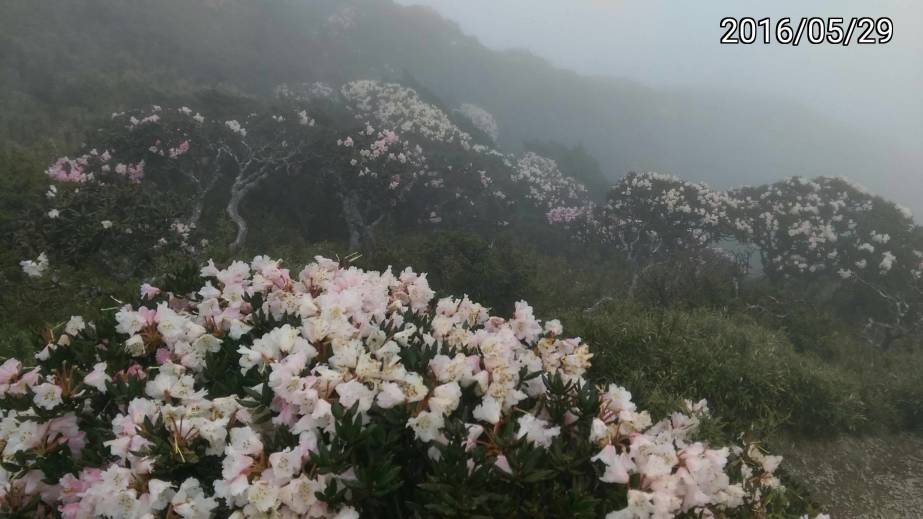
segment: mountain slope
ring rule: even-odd
[[[74,0],[65,4],[48,0],[12,0],[0,6],[0,91],[0,137],[27,143],[55,128],[73,141],[79,138],[81,125],[67,123],[92,117],[105,111],[182,95],[198,87],[224,86],[256,94],[267,93],[279,83],[321,80],[336,84],[358,78],[414,78],[451,106],[469,102],[484,107],[499,119],[502,145],[517,148],[524,139],[553,139],[572,146],[581,143],[599,160],[610,179],[632,170],[659,170],[722,186],[764,182],[792,175],[847,175],[864,181],[882,177],[868,171],[892,172],[896,167],[870,137],[848,130],[804,107],[785,100],[709,91],[655,89],[624,80],[587,77],[556,68],[528,53],[491,51],[427,8],[397,6],[389,0],[245,2],[237,0],[159,1]]]

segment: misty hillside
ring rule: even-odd
[[[248,93],[265,93],[280,83],[324,81],[336,84],[358,78],[411,79],[452,106],[471,102],[490,110],[500,122],[500,143],[513,150],[529,139],[550,139],[569,145],[583,144],[612,179],[631,171],[664,171],[722,186],[765,182],[785,175],[847,175],[888,167],[888,157],[878,156],[868,137],[840,127],[803,106],[775,98],[708,91],[654,89],[628,81],[586,77],[555,68],[526,52],[492,52],[428,9],[400,7],[387,0],[250,2],[228,1],[123,2],[107,0],[80,0],[68,2],[13,0],[0,5],[0,68],[3,72],[0,122],[3,134],[18,142],[31,142],[48,129],[80,138],[70,125],[73,120],[189,92],[194,87],[218,85]]]

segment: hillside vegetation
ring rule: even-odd
[[[868,171],[891,171],[898,167],[876,142],[876,137],[844,130],[839,124],[786,99],[684,89],[656,89],[623,80],[585,77],[556,68],[529,53],[492,51],[427,9],[397,6],[389,0],[247,2],[239,0],[157,1],[79,0],[62,5],[51,0],[11,0],[0,6],[0,64],[2,87],[0,130],[5,141],[31,142],[52,132],[78,144],[86,120],[108,112],[136,108],[142,104],[179,102],[199,87],[220,85],[250,94],[264,95],[281,83],[325,81],[334,85],[361,78],[395,80],[432,91],[454,108],[468,103],[483,107],[500,121],[500,140],[505,147],[518,148],[524,140],[554,140],[572,147],[581,144],[601,162],[610,180],[634,169],[676,172],[720,186],[765,183],[783,175],[818,176],[834,171],[843,176],[866,177]]]
[[[713,129],[724,124],[715,113],[741,113],[732,98],[716,109],[713,95],[665,92],[562,72],[529,55],[491,52],[428,11],[398,7],[384,0],[284,2],[78,0],[65,4],[16,0],[0,5],[0,307],[0,402],[4,451],[2,511],[9,514],[117,515],[113,496],[180,517],[280,512],[321,516],[410,516],[647,517],[651,516],[789,517],[820,512],[809,490],[768,452],[781,445],[922,432],[923,234],[910,211],[842,178],[815,142],[817,165],[791,165],[780,159],[804,144],[778,140],[772,124],[745,134],[728,127],[707,142],[747,143],[741,157],[771,156],[772,171],[715,170],[716,189],[700,182],[698,160],[716,152],[685,121]],[[628,169],[645,156],[683,177]],[[647,443],[670,444],[663,471],[655,470]],[[13,435],[24,424],[41,424],[39,444]],[[854,137],[832,133],[819,118],[814,130],[840,145]],[[294,500],[295,480],[311,491],[307,502]],[[181,416],[194,420],[195,433],[168,421]],[[312,396],[285,389],[283,375]],[[64,477],[75,491],[58,495]],[[280,469],[281,455],[299,469]]]

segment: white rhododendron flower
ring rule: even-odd
[[[88,374],[84,377],[83,382],[88,385],[93,387],[104,394],[107,390],[105,383],[108,381],[108,377],[106,373],[107,362],[101,362],[94,365],[93,371]]]
[[[49,383],[45,383],[34,386],[32,389],[35,394],[34,399],[33,399],[36,405],[45,409],[48,410],[52,409],[63,402],[62,398],[62,388],[55,384]]]
[[[518,423],[519,427],[517,435],[520,438],[525,438],[532,443],[541,447],[549,447],[553,438],[559,435],[561,430],[559,426],[550,427],[546,421],[532,415],[526,414],[518,419]]]
[[[35,260],[24,260],[19,263],[24,273],[28,276],[34,278],[38,278],[43,276],[49,265],[48,257],[45,252],[41,252]]]
[[[369,475],[358,451],[338,459],[351,442],[394,441],[419,453],[417,458],[394,460],[424,470],[448,456],[463,456],[463,466],[494,477],[515,478],[525,469],[521,452],[567,451],[574,441],[587,445],[582,466],[605,492],[614,492],[629,503],[610,517],[666,517],[689,512],[705,515],[746,505],[758,506],[762,495],[780,485],[774,473],[782,460],[753,446],[715,449],[694,439],[696,428],[708,409],[705,402],[686,402],[686,409],[654,424],[648,412],[638,409],[627,390],[615,384],[597,388],[585,379],[593,354],[579,339],[566,338],[560,321],[541,322],[527,303],[517,301],[512,319],[491,316],[486,308],[465,298],[436,298],[425,276],[411,270],[368,272],[320,257],[294,276],[278,261],[259,255],[249,263],[235,261],[223,270],[210,262],[201,272],[206,279],[199,290],[158,303],[160,291],[148,284],[139,292],[147,306],[121,306],[105,327],[74,315],[63,326],[63,333],[39,355],[40,365],[30,370],[13,358],[0,365],[0,437],[5,461],[20,463],[50,445],[58,445],[77,461],[86,450],[93,454],[55,479],[36,470],[0,471],[0,489],[17,491],[65,517],[211,517],[220,512],[235,517],[358,517],[363,506],[350,485]],[[750,477],[734,481],[725,469],[733,458]],[[592,414],[580,416],[578,397],[594,405]],[[339,505],[328,502],[336,493]]]
[[[233,132],[239,134],[243,137],[245,137],[247,133],[246,129],[242,127],[242,125],[236,120],[229,120],[225,122],[225,126]]]

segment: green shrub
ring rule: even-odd
[[[810,356],[797,354],[787,339],[739,316],[730,317],[714,311],[698,310],[689,312],[649,310],[636,305],[611,303],[595,312],[573,316],[575,324],[570,327],[591,344],[598,345],[594,366],[595,377],[621,380],[630,390],[645,394],[645,406],[665,410],[680,397],[687,396],[706,398],[731,429],[747,428],[760,433],[772,432],[784,426],[808,433],[851,431],[863,427],[868,419],[867,405],[857,395],[861,394],[859,383],[840,369],[829,366]]]

